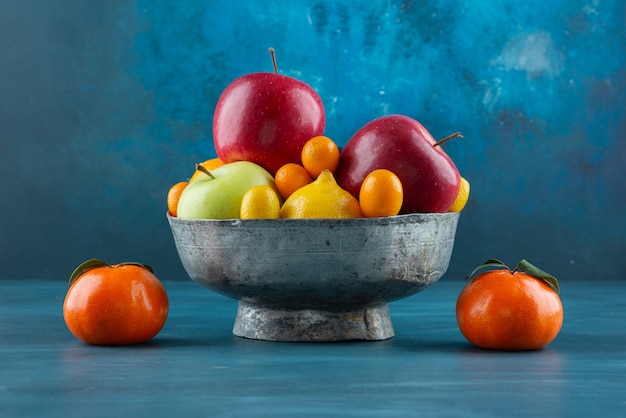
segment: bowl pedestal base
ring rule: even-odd
[[[234,335],[246,338],[271,341],[300,342],[324,342],[358,340],[384,340],[394,337],[394,332],[387,304],[385,303],[365,306],[344,311],[331,311],[315,309],[287,310],[261,306],[240,300],[233,330]]]

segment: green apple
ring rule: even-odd
[[[245,192],[255,185],[267,185],[275,189],[273,176],[258,164],[247,161],[238,161],[223,165],[213,170],[208,174],[204,174],[187,185],[180,196],[176,214],[179,218],[194,219],[228,219],[239,218],[241,202]]]

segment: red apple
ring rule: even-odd
[[[404,189],[404,201],[400,213],[423,213],[446,212],[455,201],[460,185],[460,176],[457,167],[440,146],[434,146],[436,142],[431,135],[418,121],[404,115],[390,115],[381,117],[370,122],[357,131],[342,150],[336,176],[338,184],[353,195],[358,196],[361,185],[366,176],[376,169],[387,169],[395,173],[401,181]]]
[[[275,73],[260,72],[244,75],[234,80],[223,92],[218,101],[214,115],[213,126],[214,143],[217,156],[226,163],[241,160],[251,161],[260,165],[274,175],[281,166],[287,163],[300,163],[301,150],[305,142],[313,137],[324,134],[325,124],[325,111],[320,97],[312,87],[297,79]]]

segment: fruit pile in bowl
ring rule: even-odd
[[[278,74],[276,67],[273,73],[254,73],[238,77],[225,89],[216,105],[213,134],[217,157],[198,164],[190,179],[173,185],[168,194],[168,218],[180,259],[191,279],[223,295],[239,300],[233,333],[241,337],[278,341],[382,340],[394,336],[387,303],[417,293],[438,280],[448,270],[459,214],[468,198],[469,185],[440,145],[458,133],[437,142],[419,122],[405,115],[382,116],[365,125],[341,149],[325,133],[325,115],[322,101],[313,88],[296,79]]]

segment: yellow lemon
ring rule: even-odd
[[[280,218],[355,218],[362,217],[360,206],[358,200],[348,192],[339,186],[330,170],[324,170],[315,181],[298,189],[290,195],[281,208],[280,213]]]
[[[278,218],[280,211],[280,200],[277,193],[272,187],[265,185],[260,185],[250,188],[243,196],[240,211],[240,215],[241,219],[255,219]]]
[[[450,207],[449,212],[461,212],[465,206],[468,200],[470,191],[470,184],[465,178],[461,177],[460,180],[460,185],[459,192],[452,206]]]

